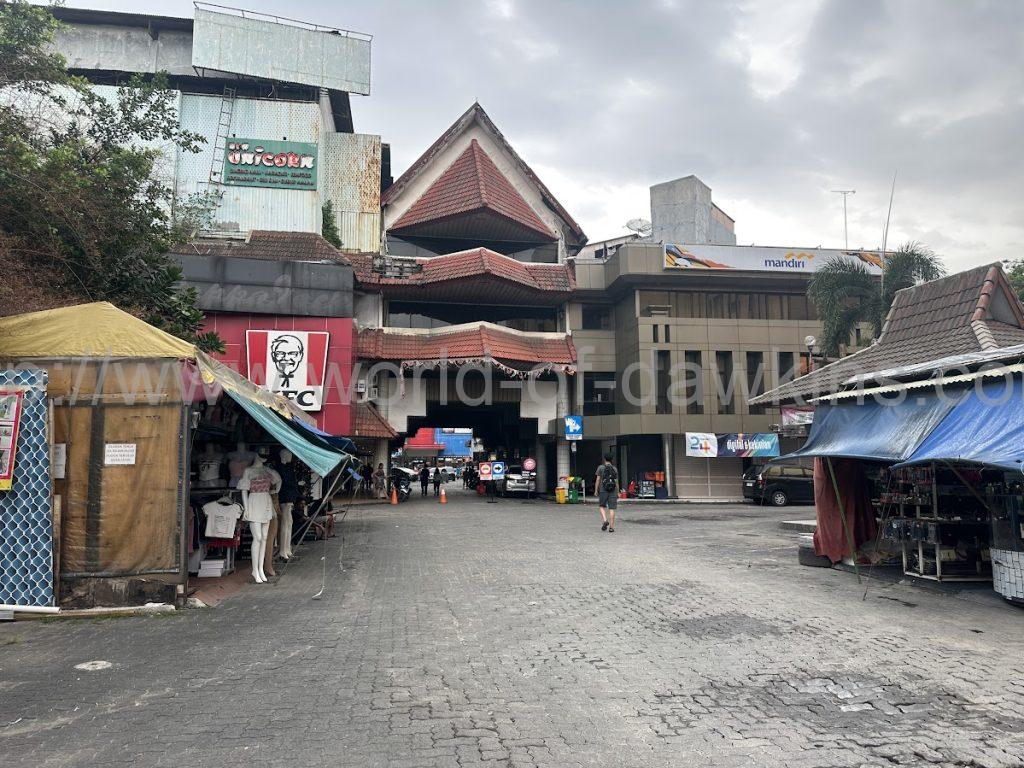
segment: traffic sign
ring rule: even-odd
[[[565,429],[565,440],[583,440],[583,417],[579,415],[569,415],[564,417]]]
[[[523,469],[526,471],[535,471],[536,467],[536,460],[532,458],[526,458],[523,462]]]
[[[484,480],[484,481],[492,479],[492,464],[489,462],[481,462],[479,465],[479,474],[480,480]]]
[[[494,480],[500,480],[504,479],[506,470],[505,462],[501,461],[496,461],[491,463],[491,478]]]

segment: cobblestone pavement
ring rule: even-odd
[[[595,509],[514,500],[490,505],[455,491],[446,507],[427,500],[353,511],[329,547],[327,592],[319,602],[320,562],[311,546],[277,585],[249,586],[216,609],[187,611],[172,617],[0,624],[0,765],[7,766],[762,766],[1024,766],[1024,612],[990,598],[969,599],[905,585],[873,584],[866,595],[852,574],[797,566],[794,535],[778,530],[780,517],[806,516],[808,511],[698,505],[626,507],[615,534],[599,533]],[[107,669],[85,672],[74,667],[86,661],[110,661]]]

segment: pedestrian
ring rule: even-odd
[[[619,480],[617,470],[612,463],[612,455],[609,453],[604,455],[604,462],[597,468],[595,484],[599,501],[599,510],[602,520],[601,531],[614,532],[615,516],[619,487]]]
[[[433,469],[433,479],[434,495],[439,497],[442,477],[441,470],[441,466],[435,465]]]
[[[428,485],[430,477],[429,469],[425,462],[419,471],[419,477],[421,488],[421,495],[426,497],[428,490]]]
[[[371,492],[373,480],[372,481],[373,467],[367,460],[363,465],[360,473],[362,477],[363,490],[366,496],[369,497]]]
[[[385,483],[385,472],[383,463],[379,463],[377,468],[372,474],[374,490],[377,498],[386,498]]]

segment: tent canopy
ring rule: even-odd
[[[933,394],[889,402],[871,400],[861,404],[849,403],[821,406],[816,409],[810,433],[804,446],[785,458],[816,457],[851,458],[892,462],[904,461],[950,412],[957,401],[953,397],[939,398]]]
[[[157,358],[183,359],[195,357],[195,346],[157,328],[107,302],[97,302],[0,318],[0,356],[6,359],[19,358],[108,357],[152,359]]]
[[[1024,385],[1019,377],[1011,380],[1001,379],[985,380],[981,388],[973,387],[925,438],[902,464],[912,464],[936,461],[972,462],[1014,470],[1024,468]]]

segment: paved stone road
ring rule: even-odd
[[[600,534],[592,508],[512,501],[489,505],[455,492],[446,507],[423,501],[353,512],[344,523],[344,543],[331,541],[328,590],[320,602],[309,598],[319,588],[320,564],[310,548],[278,585],[250,586],[218,608],[155,618],[0,625],[0,765],[6,766],[636,766],[1024,766],[1024,612],[988,598],[966,599],[901,585],[873,585],[866,598],[851,574],[796,566],[793,536],[777,530],[778,512],[756,508],[683,505],[625,509],[616,534]],[[87,673],[75,664],[108,660],[112,667]]]

